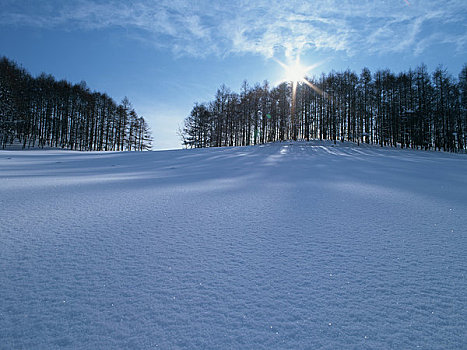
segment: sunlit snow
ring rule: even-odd
[[[67,151],[0,151],[0,349],[288,349],[462,349],[467,342],[466,285],[467,213],[467,155],[394,149],[325,142],[297,142],[248,147],[133,153],[83,153]]]

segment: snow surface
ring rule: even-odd
[[[452,154],[315,142],[305,143],[280,143],[250,147],[134,153],[83,153],[67,151],[0,151],[0,349],[428,349],[466,349],[467,192],[467,156]]]

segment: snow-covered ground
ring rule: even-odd
[[[250,147],[134,153],[82,153],[67,151],[0,151],[0,349],[419,349],[467,349],[467,321],[467,156],[452,154],[315,142],[307,143],[282,143]]]

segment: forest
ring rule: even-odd
[[[223,84],[217,91],[214,100],[204,103],[196,103],[179,132],[183,145],[189,148],[252,145],[275,141],[320,139],[321,140],[346,141],[404,148],[443,150],[453,152],[465,152],[467,147],[467,64],[463,68],[457,80],[440,65],[431,75],[423,64],[415,69],[396,74],[386,69],[372,73],[365,67],[359,75],[352,71],[332,72],[316,77],[308,77],[300,84],[283,83],[272,88],[268,82],[250,87],[245,80],[239,93],[233,92]]]
[[[78,84],[73,84],[64,80],[58,81],[51,75],[42,74],[35,78],[14,62],[5,57],[0,57],[0,148],[4,148],[9,144],[20,143],[22,148],[41,147],[54,147],[85,151],[141,151],[151,149],[152,138],[149,126],[145,119],[136,113],[128,99],[124,98],[119,105],[105,93],[93,92],[89,89],[84,81]]]

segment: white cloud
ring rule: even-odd
[[[227,55],[233,53],[254,53],[269,57],[281,52],[289,56],[306,49],[329,50],[337,51],[350,56],[362,51],[369,53],[408,52],[416,55],[422,53],[432,45],[430,38],[441,38],[444,43],[452,45],[461,53],[466,51],[465,23],[467,11],[464,0],[447,0],[441,5],[439,1],[429,0],[412,0],[409,5],[403,0],[384,1],[354,0],[280,1],[276,0],[262,1],[211,1],[171,0],[97,1],[84,0],[68,2],[41,1],[31,9],[29,0],[25,5],[19,0],[15,2],[6,0],[0,7],[0,23],[4,25],[23,25],[39,27],[63,27],[69,29],[76,28],[90,30],[120,27],[137,31],[139,39],[169,48],[177,55],[203,56],[208,55]]]

